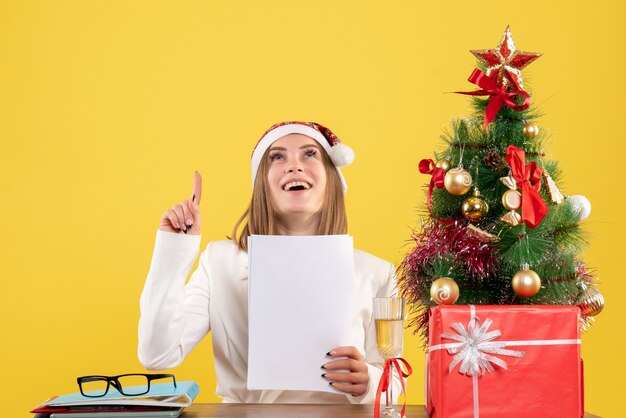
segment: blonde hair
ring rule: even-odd
[[[231,238],[242,251],[247,251],[248,237],[252,235],[278,235],[278,216],[273,206],[268,180],[269,160],[269,148],[262,157],[255,180],[250,204],[235,224],[232,233]],[[320,213],[320,218],[317,233],[319,235],[347,234],[347,219],[342,184],[336,169],[327,152],[319,147],[327,178],[324,199]],[[239,236],[237,233],[243,223],[243,228]]]

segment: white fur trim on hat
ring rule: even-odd
[[[330,157],[335,166],[342,185],[344,193],[347,191],[347,184],[341,172],[340,168],[348,165],[354,161],[354,152],[351,148],[344,144],[338,143],[331,145],[326,137],[318,130],[308,125],[300,123],[289,123],[277,127],[268,131],[258,142],[253,152],[251,161],[252,175],[252,183],[254,184],[257,172],[262,158],[266,151],[274,142],[283,137],[290,134],[301,134],[309,137],[318,142]]]

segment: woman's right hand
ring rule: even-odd
[[[194,174],[194,183],[191,201],[186,199],[166,211],[163,215],[160,221],[160,230],[168,232],[189,234],[196,235],[200,235],[201,227],[201,215],[199,207],[202,190],[202,180],[200,174],[196,171]]]

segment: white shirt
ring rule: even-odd
[[[138,349],[139,360],[145,368],[153,371],[178,366],[204,336],[211,330],[217,380],[216,394],[226,402],[249,403],[373,403],[382,371],[383,360],[377,352],[374,322],[372,318],[372,297],[392,296],[395,290],[395,270],[392,264],[359,250],[354,251],[354,277],[352,343],[364,357],[368,367],[369,387],[364,395],[357,397],[351,395],[320,392],[261,390],[247,390],[248,324],[248,256],[231,241],[215,241],[210,243],[200,257],[199,265],[185,286],[185,281],[199,252],[200,236],[169,233],[158,230],[151,265],[140,300],[139,342]],[[394,399],[400,392],[399,380],[394,379]]]

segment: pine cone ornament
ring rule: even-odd
[[[483,162],[485,165],[487,167],[494,170],[499,169],[501,165],[501,158],[499,154],[495,151],[489,151],[487,155],[483,158]]]

